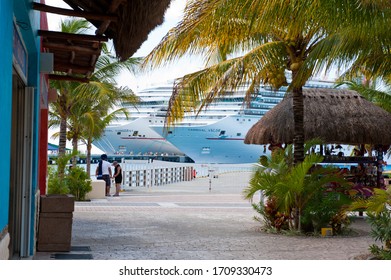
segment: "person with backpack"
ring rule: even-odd
[[[111,179],[112,175],[111,166],[109,162],[107,160],[107,155],[102,153],[101,158],[96,170],[96,175],[98,180],[104,180],[106,185],[106,196],[110,196]]]

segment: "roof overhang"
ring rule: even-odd
[[[92,23],[96,28],[95,35],[89,35],[73,34],[43,30],[39,30],[38,35],[42,37],[43,48],[47,52],[53,53],[54,66],[53,70],[57,73],[49,75],[49,79],[71,80],[87,82],[94,70],[97,61],[101,52],[103,42],[113,39],[116,55],[122,62],[132,56],[146,39],[151,30],[162,23],[165,11],[172,0],[93,0],[62,0],[72,8],[66,9],[33,2],[32,8],[39,11],[58,14],[67,16],[84,18]]]

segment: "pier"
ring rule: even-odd
[[[128,160],[132,160],[149,161],[156,160],[170,162],[193,163],[194,161],[189,158],[190,157],[179,155],[136,155],[114,154],[108,154],[108,161],[110,162],[117,161],[121,163],[122,159]],[[48,156],[48,164],[50,165],[57,164],[57,154],[53,154]],[[99,162],[101,154],[95,155],[91,155],[91,164],[96,164]],[[77,164],[86,164],[87,162],[86,157],[87,156],[83,155],[78,157]]]

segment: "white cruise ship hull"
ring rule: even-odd
[[[140,117],[132,121],[129,121],[124,124],[111,125],[106,128],[104,133],[100,139],[94,141],[93,144],[98,148],[109,154],[143,155],[183,155],[183,153],[170,143],[163,137],[149,127],[149,120],[145,117]]]
[[[231,115],[213,123],[205,125],[178,125],[165,131],[162,125],[153,123],[150,127],[164,137],[181,151],[185,151],[186,156],[190,157],[195,163],[256,163],[262,155],[269,155],[270,151],[264,145],[250,145],[244,144],[244,139],[247,132],[259,119],[259,116],[243,115]]]

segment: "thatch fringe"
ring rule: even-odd
[[[114,47],[118,58],[122,61],[127,59],[133,55],[147,38],[150,31],[163,22],[165,12],[172,0],[124,0],[117,10],[114,14],[118,15],[119,19],[117,23],[111,22],[104,34],[111,39],[113,39]],[[110,0],[65,0],[73,9],[81,9],[88,12],[104,13],[107,12],[112,1]],[[96,21],[91,21],[92,24],[98,28],[102,22]]]
[[[338,89],[303,89],[304,103],[304,141],[319,137],[324,143],[357,144],[378,144],[387,145],[391,144],[391,114],[370,102],[354,91]],[[288,94],[282,101],[264,115],[248,132],[245,139],[246,144],[293,143],[294,128],[293,117],[292,95]]]

